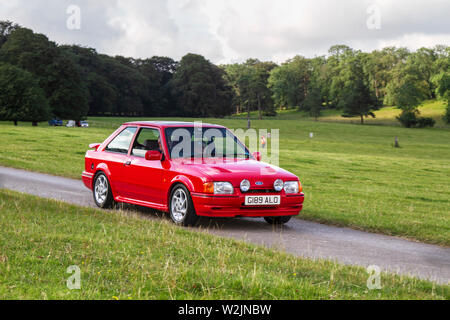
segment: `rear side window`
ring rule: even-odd
[[[127,154],[131,144],[133,138],[136,132],[137,128],[133,127],[131,127],[124,130],[112,140],[105,150],[107,151],[119,153]]]

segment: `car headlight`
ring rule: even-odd
[[[243,180],[240,185],[240,188],[242,192],[248,192],[250,190],[251,186],[251,184],[249,180]]]
[[[215,182],[214,185],[214,194],[218,195],[225,194],[232,194],[234,193],[234,189],[232,184],[228,182]]]
[[[291,181],[289,182],[285,182],[284,187],[284,191],[285,189],[286,194],[296,194],[300,192],[300,183],[297,181]]]
[[[283,181],[279,179],[275,181],[274,184],[274,190],[278,192],[279,192],[283,189],[284,185]]]

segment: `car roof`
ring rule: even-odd
[[[131,122],[125,123],[122,125],[129,126],[133,126],[131,125],[140,126],[150,126],[163,128],[172,127],[193,127],[199,123],[204,127],[225,128],[225,127],[218,125],[206,123],[199,122],[197,123],[193,122],[189,122],[167,121],[137,121],[135,122]]]

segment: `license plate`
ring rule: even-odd
[[[277,206],[281,204],[281,196],[246,196],[245,199],[245,205],[248,206]]]

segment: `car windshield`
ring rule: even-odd
[[[170,155],[172,159],[189,158],[220,158],[249,159],[252,157],[247,148],[228,130],[224,128],[189,127],[178,127],[176,128],[166,128],[165,134]]]

